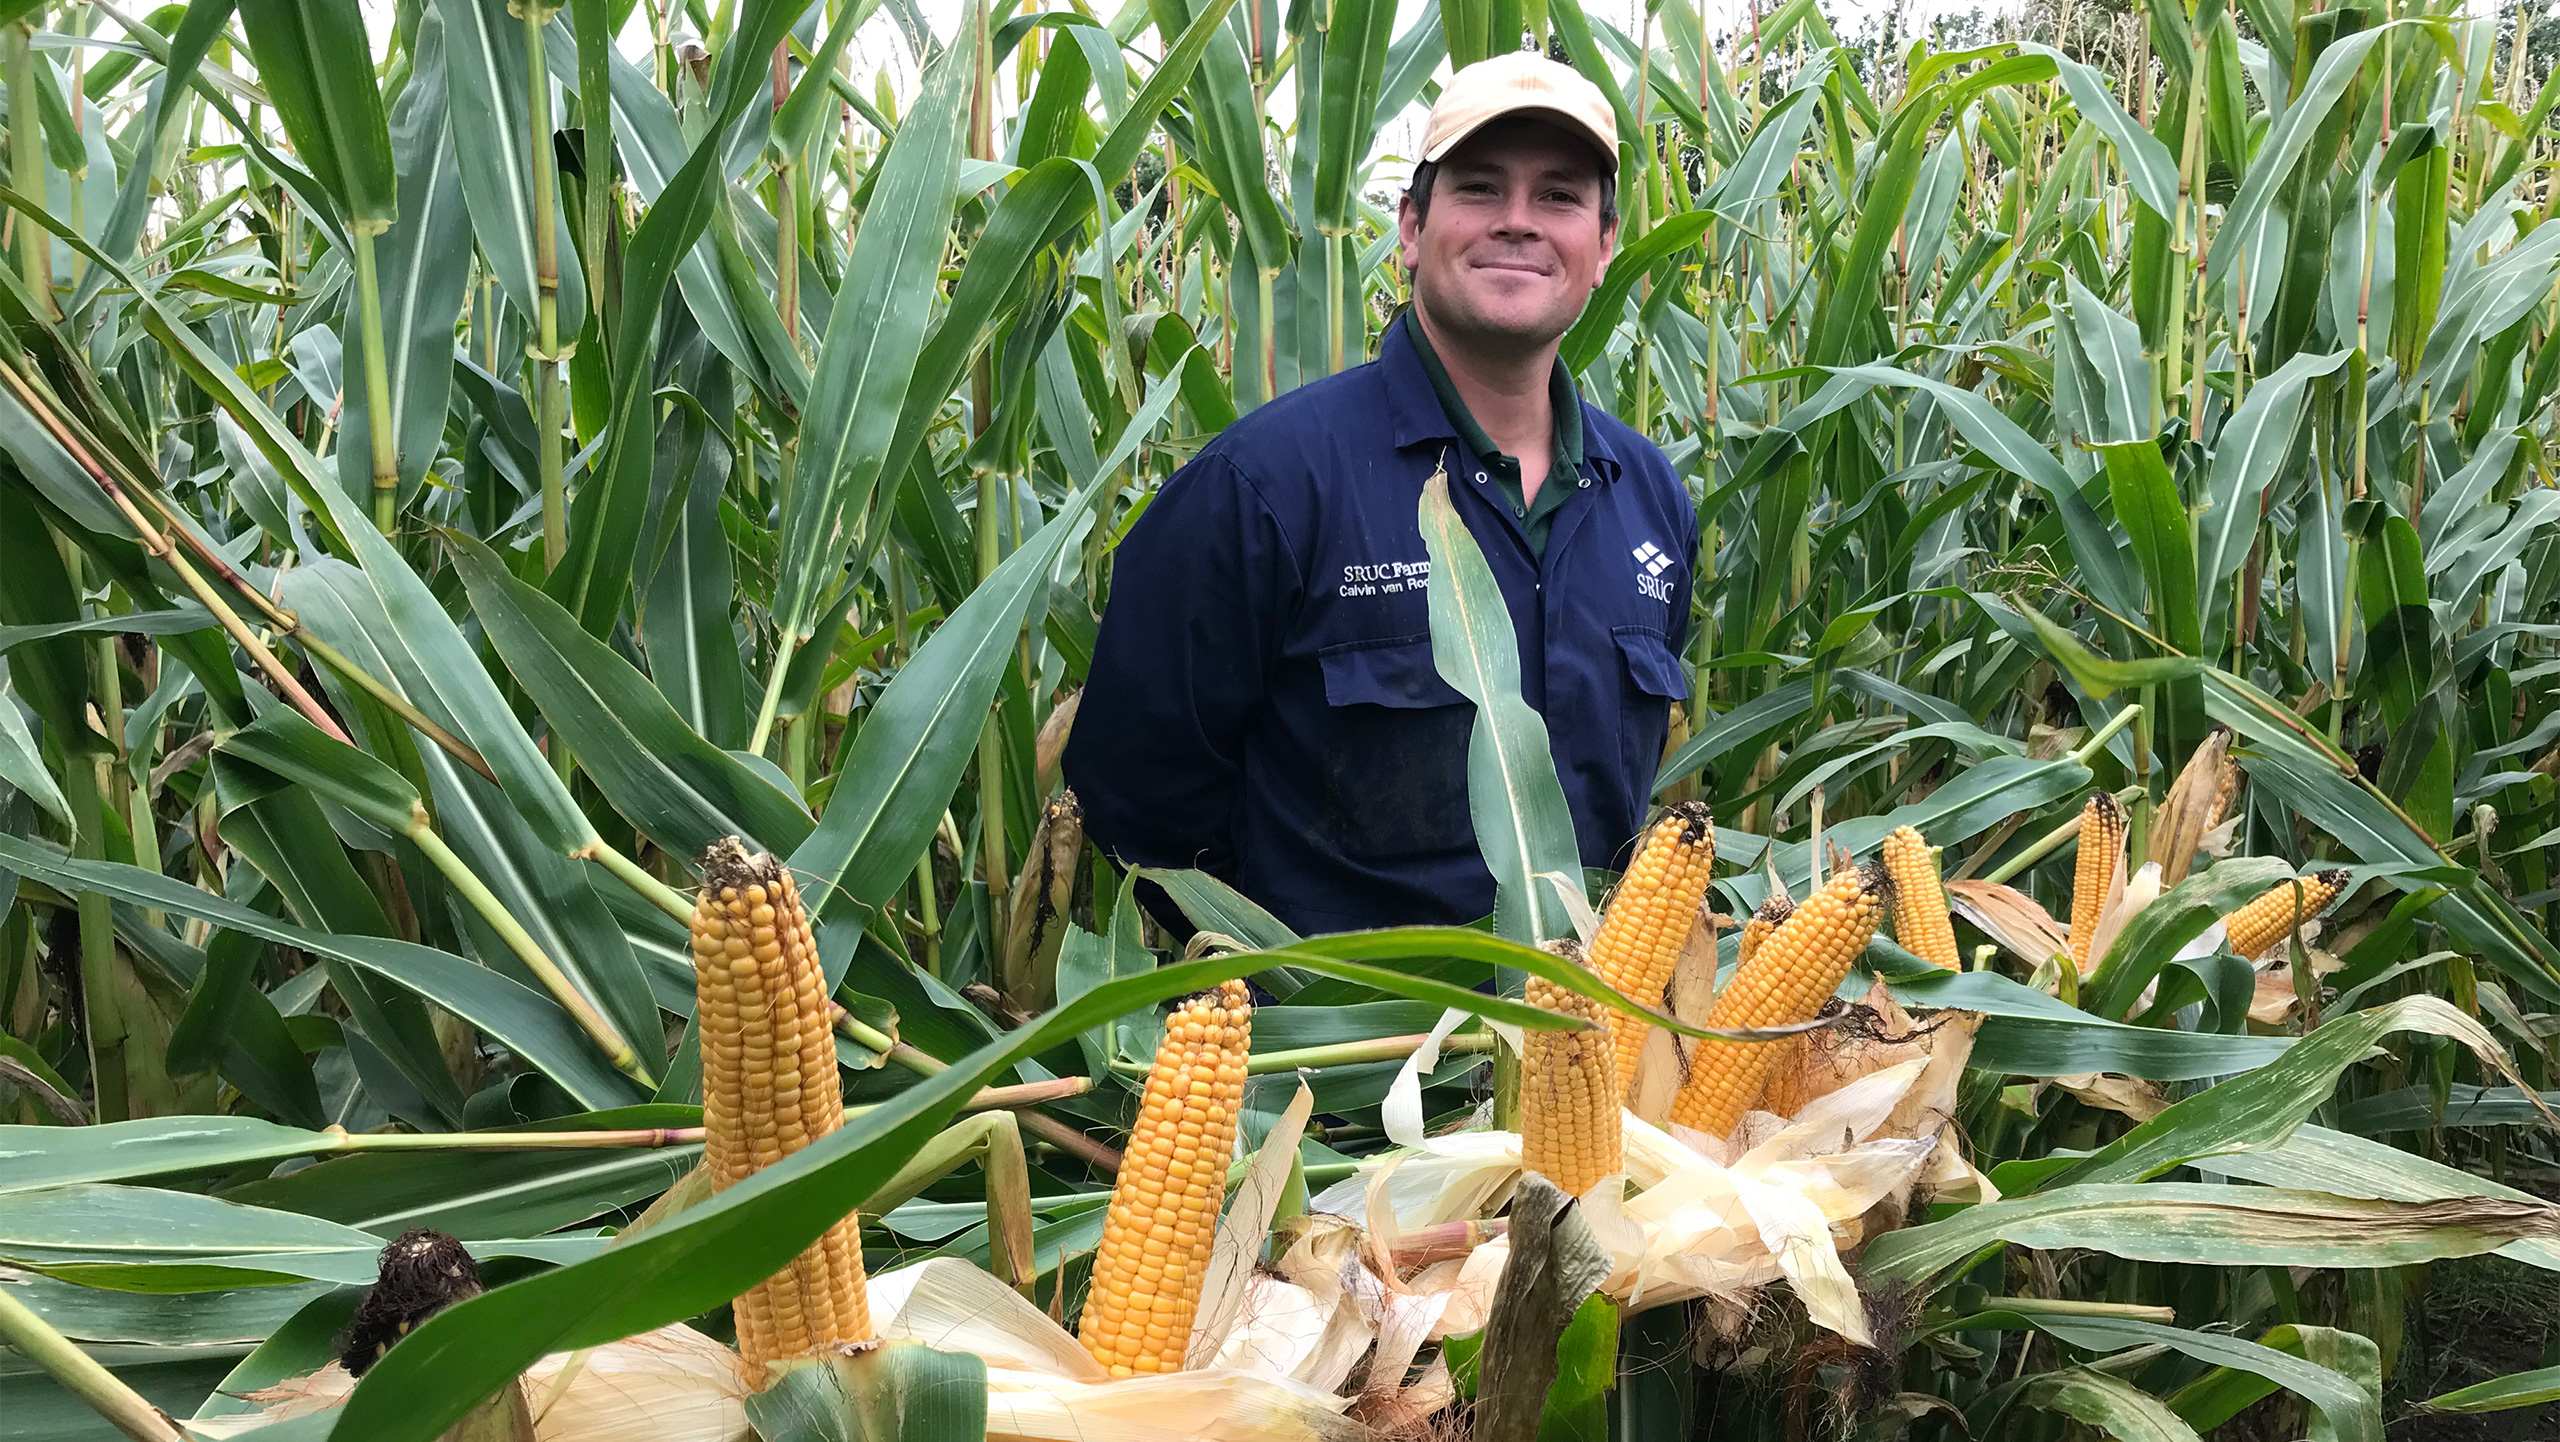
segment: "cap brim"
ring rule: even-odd
[[[1615,137],[1604,137],[1583,121],[1564,111],[1545,105],[1526,104],[1491,113],[1466,124],[1424,151],[1421,158],[1426,163],[1440,162],[1473,135],[1493,121],[1523,115],[1540,118],[1562,131],[1592,144],[1596,152],[1613,172],[1618,161]]]

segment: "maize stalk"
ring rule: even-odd
[[[2326,869],[2292,882],[2280,883],[2222,919],[2230,952],[2244,959],[2253,959],[2284,941],[2300,924],[2321,915],[2347,888],[2349,877],[2343,869]]]
[[[1893,887],[1884,867],[1872,864],[1836,874],[1766,938],[1734,975],[1705,1019],[1708,1026],[1733,1029],[1787,1025],[1812,1019],[1831,997],[1875,932]],[[1776,1044],[1705,1039],[1691,1053],[1688,1075],[1669,1113],[1674,1123],[1717,1136],[1728,1136],[1761,1091],[1769,1071],[1785,1050]]]
[[[1580,1197],[1624,1166],[1620,1104],[1624,1089],[1619,1080],[1606,1021],[1612,1009],[1546,978],[1533,976],[1526,981],[1525,999],[1542,1010],[1577,1017],[1590,1025],[1582,1029],[1529,1031],[1523,1037],[1520,1094],[1523,1167],[1542,1174],[1572,1196]],[[1572,965],[1585,965],[1579,945],[1560,941],[1549,948]]]
[[[1216,1230],[1247,1071],[1251,1006],[1245,983],[1233,981],[1187,1000],[1169,1016],[1115,1185],[1079,1326],[1079,1339],[1115,1377],[1182,1370]]]
[[[1620,993],[1649,1006],[1659,1005],[1713,867],[1715,840],[1712,817],[1701,802],[1675,805],[1653,826],[1611,898],[1589,952],[1594,973]],[[1631,1079],[1651,1022],[1610,1008],[1608,1017],[1615,1077]]]
[[[716,1191],[734,1185],[839,1128],[844,1111],[831,1030],[834,1009],[795,882],[774,856],[749,854],[734,836],[714,843],[700,864],[704,880],[691,921],[704,1103],[705,1168]],[[733,1304],[740,1357],[749,1381],[762,1385],[768,1363],[872,1338],[856,1215],[848,1214],[785,1268],[741,1294]]]
[[[2076,969],[2085,973],[2090,962],[2089,951],[2122,852],[2126,831],[2126,817],[2112,794],[2103,791],[2090,796],[2081,816],[2068,937],[2071,959]]]
[[[1905,826],[1888,835],[1882,847],[1882,860],[1891,877],[1894,897],[1893,924],[1896,941],[1916,956],[1950,972],[1961,969],[1947,902],[1935,855],[1917,829]]]

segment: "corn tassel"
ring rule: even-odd
[[[2347,888],[2348,874],[2341,869],[2328,869],[2300,879],[2297,914],[2297,883],[2281,883],[2223,918],[2228,946],[2233,955],[2251,960],[2282,942],[2295,930],[2298,922],[2307,922],[2323,913]]]
[[[1659,1004],[1712,872],[1715,840],[1712,818],[1703,804],[1692,802],[1673,807],[1654,825],[1611,898],[1589,954],[1595,973],[1620,993],[1651,1007]],[[1613,1009],[1607,1011],[1615,1077],[1630,1079],[1652,1023]]]
[[[1882,859],[1892,878],[1894,898],[1893,919],[1895,938],[1904,949],[1944,970],[1961,970],[1947,902],[1936,858],[1918,830],[1907,826],[1890,833],[1883,844]]]
[[[1749,963],[1739,967],[1709,1013],[1705,1024],[1721,1028],[1769,1027],[1808,1021],[1820,1012],[1871,938],[1885,910],[1892,885],[1883,866],[1871,865],[1837,873],[1756,948]],[[1785,1050],[1775,1043],[1701,1040],[1691,1056],[1689,1074],[1671,1109],[1671,1121],[1716,1136],[1728,1136],[1761,1091],[1769,1071]]]
[[[1623,1166],[1621,1103],[1623,1094],[1605,1021],[1613,1009],[1542,977],[1531,976],[1526,982],[1526,1000],[1543,1010],[1577,1017],[1590,1024],[1586,1029],[1527,1031],[1522,1039],[1521,1122],[1523,1167],[1540,1173],[1569,1194],[1580,1197]],[[1575,966],[1584,964],[1579,946],[1564,941],[1549,948]]]
[[[1182,1370],[1222,1204],[1249,1055],[1251,1003],[1244,982],[1231,981],[1188,1000],[1169,1016],[1110,1202],[1079,1327],[1080,1341],[1115,1376]]]
[[[692,920],[704,1105],[705,1167],[715,1190],[734,1185],[839,1128],[844,1111],[831,1030],[834,1011],[794,879],[771,855],[750,855],[735,837],[715,843],[702,861],[703,882]],[[739,1296],[733,1305],[740,1354],[750,1381],[762,1383],[768,1363],[872,1338],[856,1216],[848,1214],[789,1265]]]
[[[2090,796],[2081,816],[2068,937],[2072,963],[2084,975],[2088,968],[2090,948],[2123,847],[2127,824],[2123,812],[2113,795],[2102,791]]]

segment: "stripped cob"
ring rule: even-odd
[[[1589,953],[1594,972],[1617,991],[1650,1007],[1659,1005],[1713,867],[1715,836],[1711,816],[1703,803],[1689,802],[1672,807],[1651,829],[1608,904]],[[1615,1077],[1631,1080],[1651,1022],[1610,1008],[1608,1016]]]
[[[2090,796],[2081,816],[2068,937],[2071,958],[2076,969],[2085,973],[2090,959],[2088,954],[2123,848],[2127,825],[2123,812],[2113,795],[2102,791]]]
[[[1892,885],[1883,867],[1873,864],[1836,874],[1758,947],[1747,964],[1740,966],[1706,1017],[1707,1026],[1725,1028],[1780,1026],[1812,1019],[1831,996],[1872,937],[1887,904]],[[1728,1136],[1760,1092],[1768,1072],[1783,1053],[1775,1043],[1701,1040],[1690,1058],[1689,1074],[1669,1113],[1672,1122],[1717,1136]]]
[[[1523,1167],[1542,1174],[1573,1197],[1585,1195],[1602,1179],[1622,1169],[1621,1086],[1605,1021],[1612,1009],[1545,978],[1533,976],[1526,981],[1525,998],[1540,1009],[1578,1017],[1591,1025],[1583,1029],[1524,1032],[1520,1092]],[[1581,950],[1574,942],[1558,942],[1549,948],[1574,965],[1583,965]]]
[[[1169,1015],[1110,1203],[1079,1327],[1080,1341],[1115,1376],[1182,1370],[1232,1159],[1249,1050],[1251,1005],[1244,982],[1231,981],[1186,1001]]]
[[[1948,971],[1960,970],[1960,962],[1937,860],[1918,830],[1905,826],[1888,835],[1882,847],[1882,860],[1892,878],[1894,895],[1893,920],[1896,941],[1916,956]]]
[[[691,923],[691,945],[696,967],[705,1136],[704,1164],[716,1190],[735,1184],[839,1128],[844,1111],[831,1032],[833,1009],[794,880],[774,857],[749,853],[734,836],[714,843],[700,865],[704,879]],[[849,1214],[783,1269],[739,1295],[734,1306],[739,1351],[749,1379],[761,1383],[768,1363],[872,1338],[856,1216]]]
[[[2280,883],[2223,918],[2228,947],[2235,956],[2252,959],[2284,941],[2300,922],[2306,922],[2320,915],[2347,889],[2348,873],[2340,869],[2327,869],[2299,879],[2298,888],[2295,882]]]

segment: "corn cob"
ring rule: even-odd
[[[2232,803],[2236,797],[2241,776],[2240,768],[2226,758],[2221,763],[2215,796],[2207,815],[2205,828],[2208,832],[2230,816]]]
[[[2233,955],[2250,960],[2283,942],[2297,925],[2297,883],[2281,883],[2223,918],[2228,946]],[[2349,876],[2341,869],[2327,869],[2299,879],[2298,920],[2304,923],[2318,916],[2346,890]]]
[[[716,1190],[735,1184],[839,1128],[844,1112],[831,1031],[833,1009],[794,880],[774,857],[749,854],[734,836],[715,843],[702,860],[703,882],[692,921],[704,1106],[705,1166]],[[734,1312],[740,1354],[750,1380],[762,1382],[767,1363],[872,1338],[856,1215],[847,1215],[789,1265],[736,1298]]]
[[[2077,969],[2086,972],[2092,938],[2103,910],[2123,846],[2127,821],[2113,794],[2101,791],[2090,797],[2081,816],[2068,938],[2072,961]]]
[[[1833,994],[1871,938],[1887,906],[1892,884],[1883,867],[1873,864],[1836,874],[1758,947],[1749,962],[1738,969],[1705,1019],[1708,1026],[1727,1028],[1779,1026],[1811,1019]],[[1691,1056],[1689,1074],[1671,1109],[1671,1121],[1716,1136],[1727,1136],[1760,1092],[1769,1070],[1782,1054],[1778,1044],[1702,1039]]]
[[[1079,1327],[1080,1341],[1115,1376],[1182,1370],[1233,1154],[1249,1049],[1251,1004],[1244,982],[1231,981],[1188,1000],[1169,1016],[1110,1202]]]
[[[1741,928],[1737,943],[1737,964],[1748,964],[1761,943],[1795,912],[1796,906],[1792,899],[1782,893],[1772,893],[1753,913]]]
[[[1737,966],[1748,964],[1761,944],[1796,911],[1796,903],[1782,888],[1772,891],[1744,924],[1737,940]],[[1810,1038],[1807,1034],[1767,1043],[1777,1054],[1768,1067],[1771,1079],[1796,1065]],[[1771,1107],[1765,1097],[1753,1103],[1765,1111]],[[1701,1043],[1684,1039],[1684,1044],[1692,1051]]]
[[[1960,970],[1960,963],[1937,861],[1920,832],[1906,825],[1890,834],[1883,844],[1882,859],[1892,878],[1894,894],[1893,919],[1895,938],[1907,951],[1945,970]]]
[[[1650,1006],[1659,1004],[1712,870],[1715,840],[1712,819],[1703,803],[1691,802],[1672,807],[1652,828],[1612,896],[1589,952],[1595,973],[1620,993]],[[1623,1081],[1631,1078],[1651,1023],[1610,1008],[1608,1014],[1614,1075]]]
[[[1525,998],[1540,1009],[1578,1017],[1591,1024],[1587,1029],[1524,1033],[1520,1090],[1523,1167],[1541,1174],[1574,1197],[1585,1195],[1602,1179],[1622,1169],[1621,1099],[1625,1089],[1619,1082],[1605,1019],[1613,1009],[1542,977],[1529,977]],[[1567,941],[1550,948],[1573,965],[1583,965],[1580,947]]]

